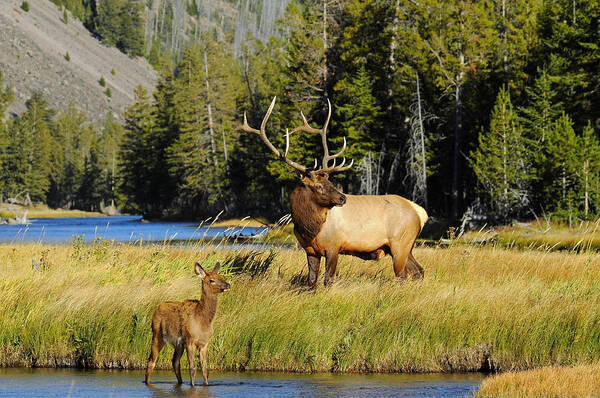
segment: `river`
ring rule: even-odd
[[[175,385],[173,372],[155,371],[152,378],[153,382],[149,387],[143,384],[143,371],[94,371],[51,369],[0,369],[0,396],[16,396],[24,398],[43,397],[108,397],[115,396],[138,397],[243,397],[329,397],[333,398],[350,397],[430,397],[435,398],[471,396],[478,388],[484,376],[480,374],[385,374],[361,375],[266,373],[245,372],[241,373],[211,373],[210,379],[211,387],[198,386],[191,388],[186,377],[186,371],[182,371],[185,383],[181,386]]]
[[[116,217],[87,217],[63,218],[31,219],[29,225],[0,225],[0,243],[21,243],[30,242],[53,243],[69,243],[73,241],[75,235],[88,242],[92,241],[97,238],[119,242],[128,242],[135,243],[156,241],[167,242],[180,242],[211,239],[219,240],[224,237],[251,236],[262,232],[266,228],[249,227],[237,228],[201,226],[197,223],[187,222],[143,222],[141,216],[118,216]]]

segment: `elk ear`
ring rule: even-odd
[[[212,272],[214,273],[218,273],[220,269],[221,265],[220,262],[217,262]]]
[[[198,277],[203,278],[206,276],[206,272],[205,271],[199,263],[196,263],[195,266],[194,270],[196,275],[198,275]]]
[[[307,175],[301,175],[301,180],[302,184],[306,187],[309,187],[313,185],[313,183],[311,177]]]

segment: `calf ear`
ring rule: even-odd
[[[217,262],[212,272],[214,273],[218,273],[220,269],[221,265],[220,262]]]
[[[196,263],[195,266],[194,270],[196,275],[198,275],[198,277],[203,278],[206,276],[206,272],[205,271],[199,263]]]

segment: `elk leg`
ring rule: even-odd
[[[161,331],[153,331],[153,337],[151,345],[151,352],[149,356],[145,377],[145,383],[148,384],[150,383],[150,377],[152,373],[154,368],[160,352],[164,345],[164,341],[160,332]]]
[[[414,257],[411,252],[408,257],[408,264],[409,270],[413,279],[423,279],[424,277],[424,270],[423,268]]]
[[[210,385],[209,384],[208,380],[209,372],[207,360],[207,356],[208,344],[201,348],[200,353],[200,360],[202,368],[203,378],[205,387],[206,386]]]
[[[181,373],[180,360],[182,356],[184,350],[184,346],[180,344],[179,344],[175,346],[175,348],[172,361],[172,365],[177,379],[178,384],[182,384],[183,383]]]
[[[317,283],[319,273],[320,265],[320,256],[315,255],[307,253],[307,257],[309,270],[309,283],[312,288],[315,288]]]
[[[401,246],[392,246],[391,249],[393,260],[394,271],[396,276],[402,279],[407,279],[408,274],[407,271],[407,267],[408,257],[410,252],[410,248]]]
[[[324,285],[328,285],[330,281],[332,281],[334,276],[335,276],[339,252],[337,251],[326,251],[326,269],[325,276]]]
[[[195,347],[193,344],[189,344],[186,346],[187,356],[189,364],[190,385],[193,387],[194,385],[195,375],[196,371],[195,366]]]

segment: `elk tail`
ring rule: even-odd
[[[410,203],[416,212],[418,216],[419,216],[421,229],[422,229],[428,219],[428,217],[427,213],[425,209],[419,205],[411,201]]]

